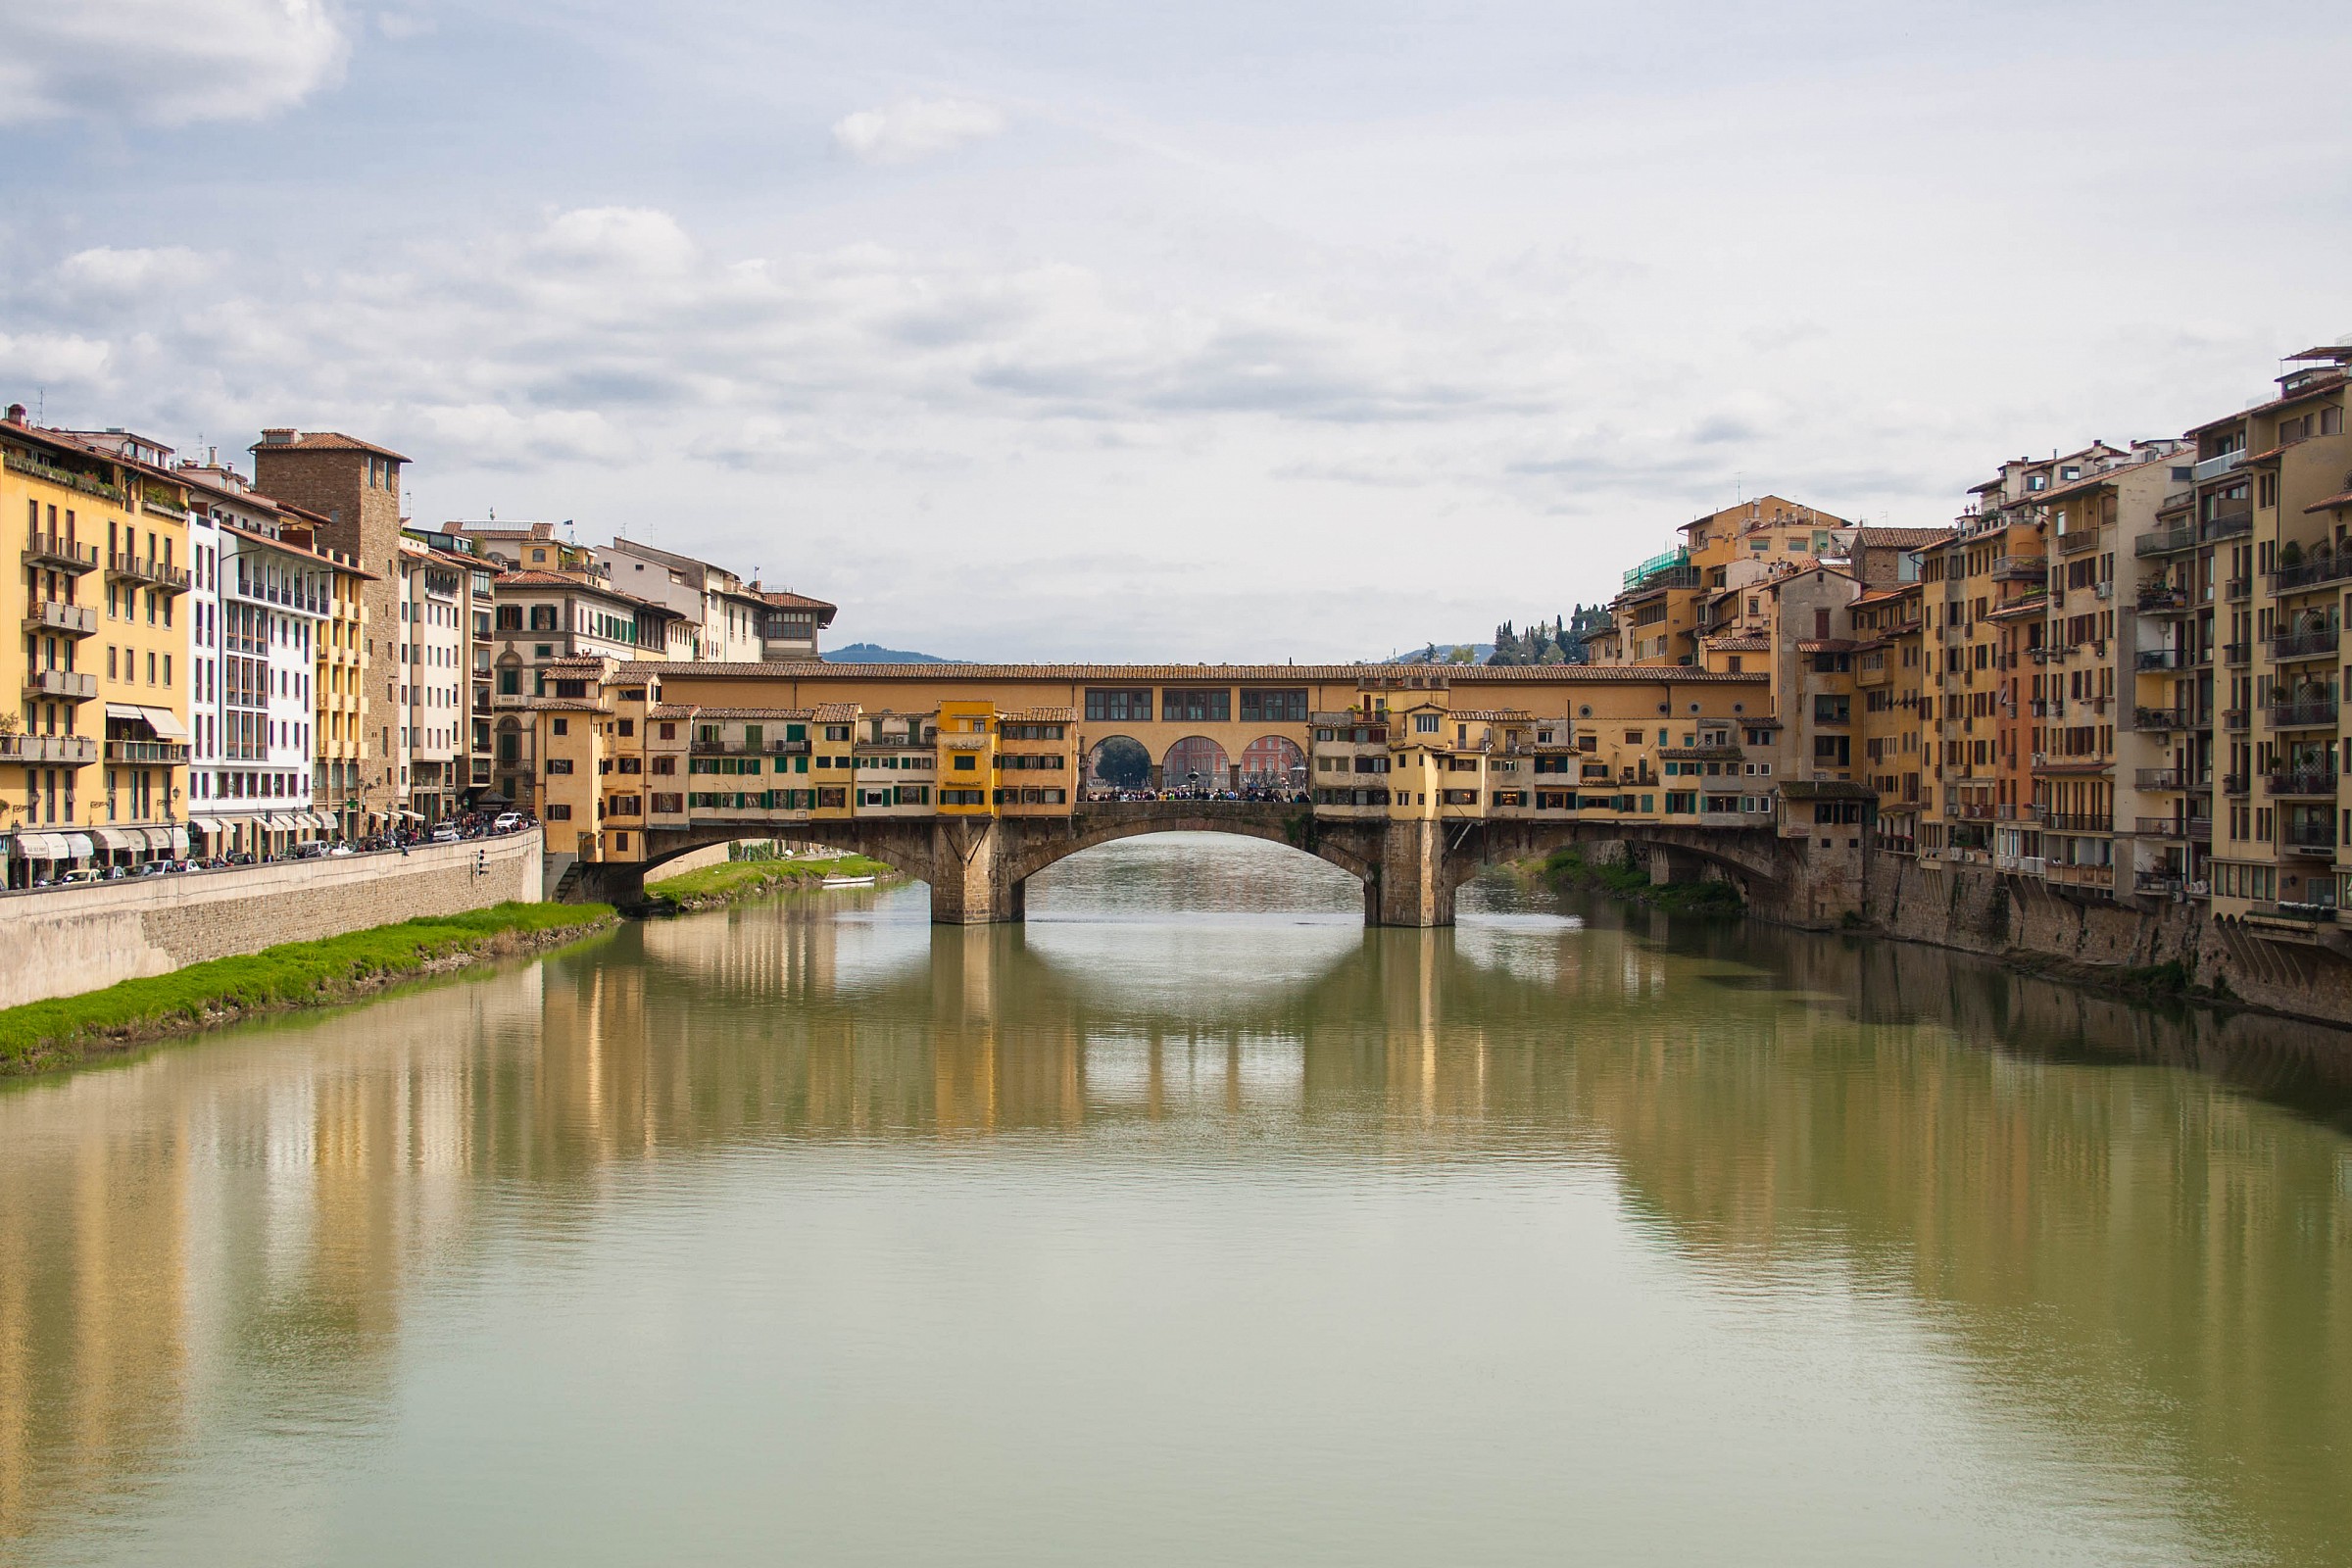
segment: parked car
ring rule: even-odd
[[[461,830],[454,824],[444,823],[433,828],[430,835],[430,842],[437,844],[454,844],[461,840]]]
[[[520,812],[509,811],[498,815],[492,824],[494,832],[503,833],[516,831],[527,825],[527,820]]]

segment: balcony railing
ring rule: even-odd
[[[88,700],[96,696],[96,677],[90,673],[51,669],[30,670],[25,677],[24,690],[30,696],[61,698],[72,700]]]
[[[50,762],[76,765],[95,760],[97,753],[96,739],[88,736],[16,734],[0,736],[0,761],[23,763]]]
[[[2268,710],[2268,720],[2273,729],[2333,727],[2338,720],[2340,706],[2333,697],[2322,699],[2309,699],[2271,705]]]
[[[2241,773],[2227,773],[2221,777],[2221,786],[2224,794],[2241,796],[2249,793],[2251,781],[2249,775]]]
[[[2328,821],[2282,822],[2278,829],[2278,843],[2282,848],[2302,852],[2323,851],[2331,853],[2335,846],[2335,835],[2332,823]]]
[[[2244,464],[2247,454],[2242,448],[2200,461],[2193,466],[2191,477],[2193,483],[2201,483],[2233,471]]]
[[[2182,873],[2161,870],[2143,869],[2134,872],[2133,889],[2135,893],[2163,896],[2179,896],[2184,893],[2186,884]]]
[[[76,637],[92,635],[98,630],[95,608],[55,601],[34,601],[24,619],[24,629],[29,632],[43,632]]]
[[[7,469],[37,477],[120,504],[123,498],[122,489],[93,475],[76,471],[48,462],[29,453],[10,449],[4,457]]]
[[[2107,816],[2095,813],[2045,812],[2041,815],[2044,827],[2053,831],[2062,832],[2109,834],[2115,831],[2113,820]]]
[[[2135,785],[2142,790],[2168,792],[2210,790],[2212,783],[2211,771],[2168,767],[2164,768],[2141,768],[2135,771]]]
[[[2139,837],[2201,842],[2211,842],[2212,824],[2210,817],[2135,817],[2133,830]]]
[[[2097,528],[2082,528],[2060,534],[2057,539],[2057,551],[2063,555],[2076,555],[2094,549],[2102,536]]]
[[[2340,633],[2334,628],[2288,633],[2272,637],[2269,644],[2269,656],[2276,661],[2331,656],[2338,650]]]
[[[2143,732],[2158,732],[2201,727],[2202,718],[2195,710],[2184,708],[2153,708],[2135,707],[2132,711],[2132,729]]]
[[[2047,564],[2045,558],[2005,556],[1995,559],[1990,574],[1994,580],[2045,581],[2047,573]]]
[[[2209,542],[2250,533],[2252,524],[2252,514],[2250,509],[2215,514],[2205,522],[2201,531],[2204,539]]]
[[[188,760],[189,749],[185,743],[155,741],[110,740],[105,743],[108,761],[125,763],[183,764]]]
[[[111,580],[149,585],[167,592],[185,592],[189,583],[186,569],[154,559],[117,551],[109,556],[107,574]]]
[[[2285,593],[2352,577],[2352,550],[2311,558],[2278,569],[2270,574],[2270,592]]]
[[[2246,911],[2248,918],[2269,919],[2305,925],[2317,925],[2329,922],[2335,917],[2336,907],[2331,904],[2280,903],[2251,906]]]
[[[78,574],[94,569],[98,564],[96,546],[84,547],[70,538],[54,534],[32,533],[23,554],[25,564],[46,569],[54,569]]]
[[[2250,710],[2233,708],[2223,710],[2220,716],[2224,729],[2231,731],[2247,731],[2250,727]]]
[[[2299,797],[2333,796],[2336,791],[2337,774],[2330,768],[2274,770],[2266,778],[2266,792],[2273,796]]]
[[[2138,672],[2176,670],[2190,667],[2193,661],[2186,650],[2176,648],[2139,651],[2135,656],[2134,666]]]
[[[2189,607],[2189,596],[2180,588],[2169,585],[2153,585],[2140,587],[2135,600],[2135,608],[2142,613],[2183,610]]]
[[[2222,652],[2225,662],[2233,665],[2242,665],[2250,662],[2252,647],[2250,642],[2233,642],[2223,645]]]
[[[2144,558],[2167,555],[2190,548],[2199,543],[2198,531],[2193,524],[2182,524],[2171,528],[2152,530],[2137,537],[2133,543],[2134,556]]]
[[[2246,577],[2231,577],[2224,582],[2224,594],[2226,599],[2233,601],[2249,598],[2251,591],[2251,579]]]

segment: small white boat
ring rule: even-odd
[[[854,876],[828,875],[822,879],[820,886],[825,889],[869,887],[876,885],[876,877],[872,875]]]

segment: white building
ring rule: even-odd
[[[427,825],[457,812],[462,792],[468,787],[467,651],[470,644],[470,577],[477,564],[467,558],[443,553],[404,534],[399,547],[398,623],[394,631],[395,662],[385,681],[386,701],[397,715],[395,790],[410,826]]]
[[[683,620],[680,628],[692,638],[690,647],[671,650],[671,657],[717,662],[756,662],[763,658],[763,631],[771,609],[765,597],[725,568],[625,538],[615,539],[600,556],[606,579],[612,588],[675,611]]]
[[[301,544],[280,536],[281,513],[270,499],[253,492],[233,469],[189,464],[179,469],[191,487],[191,545],[189,820],[201,853],[274,856],[333,825],[313,807],[315,673],[322,625],[331,612],[334,566],[308,547],[309,528],[297,529]]]

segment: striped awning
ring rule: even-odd
[[[28,832],[19,832],[10,843],[10,853],[15,858],[27,860],[54,860],[66,858],[61,835]]]
[[[139,851],[146,847],[144,836],[135,829],[130,830],[108,827],[94,827],[89,832],[98,849],[111,853]]]
[[[86,858],[95,854],[95,847],[92,841],[85,833],[68,833],[57,837],[63,848],[63,857],[69,858]]]

